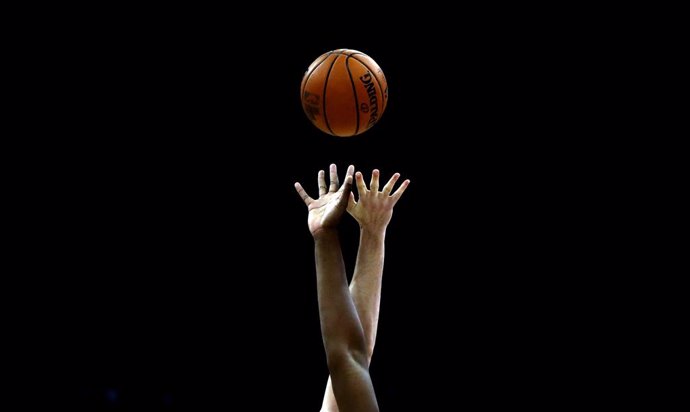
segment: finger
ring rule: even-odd
[[[326,185],[325,178],[325,172],[321,169],[318,173],[318,179],[319,197],[327,193],[328,189]]]
[[[369,183],[369,189],[373,192],[378,192],[379,190],[379,169],[374,169],[371,173],[371,183]]]
[[[401,185],[393,194],[392,196],[395,200],[396,203],[409,185],[411,180],[407,179]]]
[[[337,191],[340,185],[339,182],[337,172],[337,168],[335,164],[331,164],[330,167],[330,186],[329,190],[333,192]]]
[[[360,172],[356,172],[355,176],[358,194],[360,198],[360,200],[362,196],[366,194],[367,190],[366,186],[363,180],[363,174]]]
[[[387,195],[390,194],[394,186],[398,179],[399,179],[400,175],[399,173],[395,173],[386,184],[383,189],[382,192]]]
[[[350,176],[354,175],[354,171],[355,169],[354,165],[349,165],[347,170],[346,172],[346,176]]]
[[[379,175],[380,173],[378,169],[374,169],[372,173],[370,188],[371,191],[378,191],[379,183]]]
[[[341,193],[339,201],[339,207],[347,207],[347,204],[350,198],[351,191],[352,185],[352,175],[347,175],[344,182],[340,189]]]
[[[299,182],[296,182],[294,185],[295,188],[300,197],[301,197],[307,206],[312,202],[313,202],[313,200],[306,192]]]

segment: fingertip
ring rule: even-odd
[[[362,178],[362,173],[359,171],[358,170],[355,174],[356,177],[358,178]]]
[[[380,173],[378,169],[374,169],[372,173],[374,174],[378,174]]]

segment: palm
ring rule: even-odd
[[[360,196],[359,201],[355,204],[348,208],[348,212],[353,216],[360,226],[365,227],[377,227],[386,226],[390,221],[392,217],[394,201],[389,200],[390,196],[385,195],[385,199],[381,193],[377,193],[367,197]]]
[[[347,209],[348,213],[352,215],[362,228],[373,229],[385,229],[392,217],[394,207],[409,184],[409,180],[404,181],[394,193],[391,193],[400,175],[396,172],[379,192],[379,179],[380,173],[376,168],[372,173],[372,177],[369,190],[364,182],[362,174],[358,171],[355,177],[359,198],[358,202],[354,200],[354,196],[350,196],[350,200]]]
[[[302,187],[300,183],[295,183],[295,188],[307,206],[309,211],[308,218],[308,226],[311,233],[315,234],[323,229],[336,227],[347,208],[347,203],[350,195],[352,182],[352,175],[354,172],[354,166],[349,166],[346,175],[345,181],[341,187],[339,184],[336,166],[332,164],[329,171],[330,179],[330,185],[326,187],[325,174],[324,170],[318,172],[319,197],[316,199],[311,198]]]
[[[337,225],[343,213],[342,207],[338,208],[339,203],[340,205],[343,192],[340,190],[336,192],[330,192],[319,197],[308,205],[308,225],[311,233],[315,233],[324,228],[329,227],[333,227]]]

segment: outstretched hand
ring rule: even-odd
[[[378,169],[373,169],[369,190],[363,180],[363,176],[360,171],[355,174],[356,183],[359,199],[355,201],[354,194],[350,193],[347,210],[355,219],[359,224],[361,229],[374,230],[385,230],[392,217],[393,208],[408,186],[411,180],[405,180],[395,192],[391,194],[394,187],[400,176],[400,173],[395,173],[379,192],[379,179],[380,173]]]
[[[336,165],[331,163],[329,171],[330,185],[326,186],[325,173],[322,169],[318,173],[319,198],[315,199],[310,197],[299,182],[295,182],[295,187],[298,193],[308,207],[308,223],[309,229],[313,236],[314,236],[322,230],[336,228],[343,214],[347,208],[351,193],[352,182],[354,170],[354,166],[350,165],[347,170],[343,185],[339,184]]]

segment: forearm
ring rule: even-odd
[[[314,235],[317,282],[317,289],[320,319],[324,346],[327,355],[358,352],[364,354],[366,353],[366,345],[361,325],[352,298],[348,289],[345,267],[342,254],[337,230],[327,230]]]
[[[359,246],[354,274],[350,286],[350,292],[362,326],[366,344],[366,355],[367,365],[371,362],[377,331],[382,284],[382,278],[385,249],[385,229],[376,231],[361,229]],[[329,376],[324,397],[321,412],[335,412],[339,411],[332,389],[332,382]]]
[[[385,250],[385,229],[371,230],[362,228],[360,232],[360,241],[354,273],[350,286],[350,290],[363,330],[367,347],[367,357],[369,362],[372,356],[377,333],[377,328],[379,315]]]

